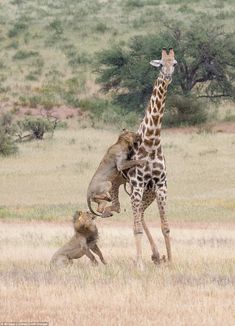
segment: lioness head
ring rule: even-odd
[[[91,232],[97,232],[97,229],[94,221],[95,217],[95,215],[90,212],[78,211],[76,211],[73,217],[73,219],[74,227],[75,231],[82,233]]]
[[[136,144],[140,139],[140,135],[139,135],[134,132],[133,132],[125,129],[124,128],[122,132],[119,136],[118,142],[124,141],[128,143],[129,146],[132,146]]]

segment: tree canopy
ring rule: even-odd
[[[133,110],[139,110],[143,108],[148,100],[152,90],[153,81],[159,73],[149,65],[149,61],[153,59],[160,59],[161,53],[161,49],[164,47],[168,48],[173,47],[178,65],[174,75],[173,81],[169,91],[181,95],[187,96],[192,94],[197,97],[206,97],[212,100],[224,97],[235,98],[234,86],[235,68],[235,48],[234,35],[225,32],[223,27],[213,23],[211,17],[203,16],[194,20],[189,25],[177,23],[166,23],[164,30],[155,35],[141,36],[135,36],[129,41],[127,45],[116,45],[99,53],[97,57],[97,69],[98,75],[97,82],[101,84],[104,92],[112,92],[114,101],[123,107]]]

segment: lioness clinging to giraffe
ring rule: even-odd
[[[131,167],[138,166],[143,167],[146,161],[140,160],[128,160],[133,150],[134,144],[137,144],[139,137],[136,133],[127,130],[123,130],[118,139],[116,143],[109,148],[96,171],[89,185],[87,193],[87,203],[90,210],[93,214],[104,217],[112,216],[112,211],[119,212],[120,207],[119,206],[118,196],[113,196],[114,192],[118,191],[119,186],[125,182],[120,172],[130,169]],[[97,211],[102,214],[100,215],[93,211],[91,205],[91,201],[98,203]],[[112,201],[112,205],[108,207],[105,207],[107,201]],[[114,186],[115,191],[113,192],[111,191]]]

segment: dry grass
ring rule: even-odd
[[[49,268],[49,261],[54,251],[72,236],[72,224],[64,223],[35,222],[31,219],[63,220],[70,221],[72,212],[76,209],[86,208],[85,195],[88,183],[105,150],[117,137],[117,132],[112,131],[85,129],[56,131],[55,139],[21,144],[19,156],[1,159],[0,172],[0,217],[7,219],[0,223],[0,247],[1,251],[0,266],[0,321],[49,321],[50,325],[103,325],[152,325],[231,326],[235,324],[235,315],[233,304],[235,279],[234,258],[235,235],[234,228],[235,191],[234,158],[235,134],[190,134],[164,133],[163,139],[168,168],[169,198],[169,219],[172,226],[173,265],[154,266],[150,259],[151,254],[148,243],[144,239],[144,251],[145,271],[139,274],[134,265],[135,249],[131,226],[132,220],[129,198],[122,193],[121,200],[123,213],[111,219],[97,221],[100,232],[100,246],[109,264],[105,266],[92,267],[85,257],[74,263],[73,267],[53,273]],[[161,254],[165,253],[156,206],[152,205],[145,217],[150,225],[154,225],[153,231]],[[179,223],[183,224],[185,228],[179,228]],[[11,219],[16,217],[21,223]]]
[[[131,228],[124,226],[120,227],[108,226],[101,220],[97,221],[100,232],[100,246],[108,262],[107,266],[92,267],[86,257],[75,262],[72,267],[54,273],[49,268],[48,264],[51,256],[57,248],[72,235],[72,227],[66,224],[62,225],[51,223],[0,223],[0,244],[1,248],[0,269],[0,291],[1,295],[0,312],[0,321],[49,321],[49,325],[148,325],[205,325],[209,326],[234,325],[235,321],[235,313],[233,304],[235,283],[234,256],[235,235],[234,230],[224,229],[219,230],[213,229],[172,229],[172,238],[174,262],[171,266],[166,264],[159,266],[153,265],[150,260],[150,250],[146,239],[144,243],[145,273],[138,273],[134,266],[133,259],[135,251]],[[154,234],[157,238],[161,253],[165,252],[162,237],[159,230],[153,229]]]
[[[1,159],[0,168],[0,217],[7,218],[11,217],[25,219],[69,220],[75,208],[86,209],[86,190],[92,176],[107,147],[117,139],[117,131],[87,129],[73,130],[69,129],[57,131],[54,139],[48,139],[42,142],[34,142],[21,144],[19,156]],[[168,204],[168,213],[170,221],[225,222],[233,222],[235,214],[235,190],[234,186],[235,182],[234,166],[235,154],[235,134],[186,134],[165,132],[162,137],[167,164],[169,193]],[[123,219],[131,221],[132,216],[129,198],[122,190],[121,196],[122,214],[116,215],[115,219]],[[156,207],[153,203],[147,214],[149,219],[156,221],[157,217]]]

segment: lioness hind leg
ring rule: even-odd
[[[98,263],[95,257],[91,252],[89,249],[88,249],[85,254],[86,254],[87,257],[91,260],[94,265],[98,265]]]
[[[107,263],[104,258],[102,253],[98,246],[99,245],[96,245],[92,248],[91,249],[92,251],[99,256],[100,259],[103,264],[107,264]]]
[[[121,177],[119,176],[115,179],[114,180],[112,186],[112,190],[111,188],[110,193],[112,200],[112,205],[105,207],[104,211],[103,212],[102,217],[108,217],[113,216],[112,212],[120,213],[120,209],[119,194],[119,189],[120,185],[124,183],[124,179]]]
[[[110,193],[110,191],[112,187],[112,183],[110,181],[106,181],[99,184],[97,191],[94,197],[92,198],[95,200],[100,200],[111,201],[112,199]]]
[[[69,266],[67,265],[72,265],[73,263],[73,261],[66,256],[64,255],[60,255],[53,257],[50,263],[50,268],[61,268]]]
[[[110,195],[107,191],[107,193],[99,194],[100,195],[95,195],[93,198],[94,201],[100,201],[100,200],[104,201],[108,201],[110,202],[112,200]]]

